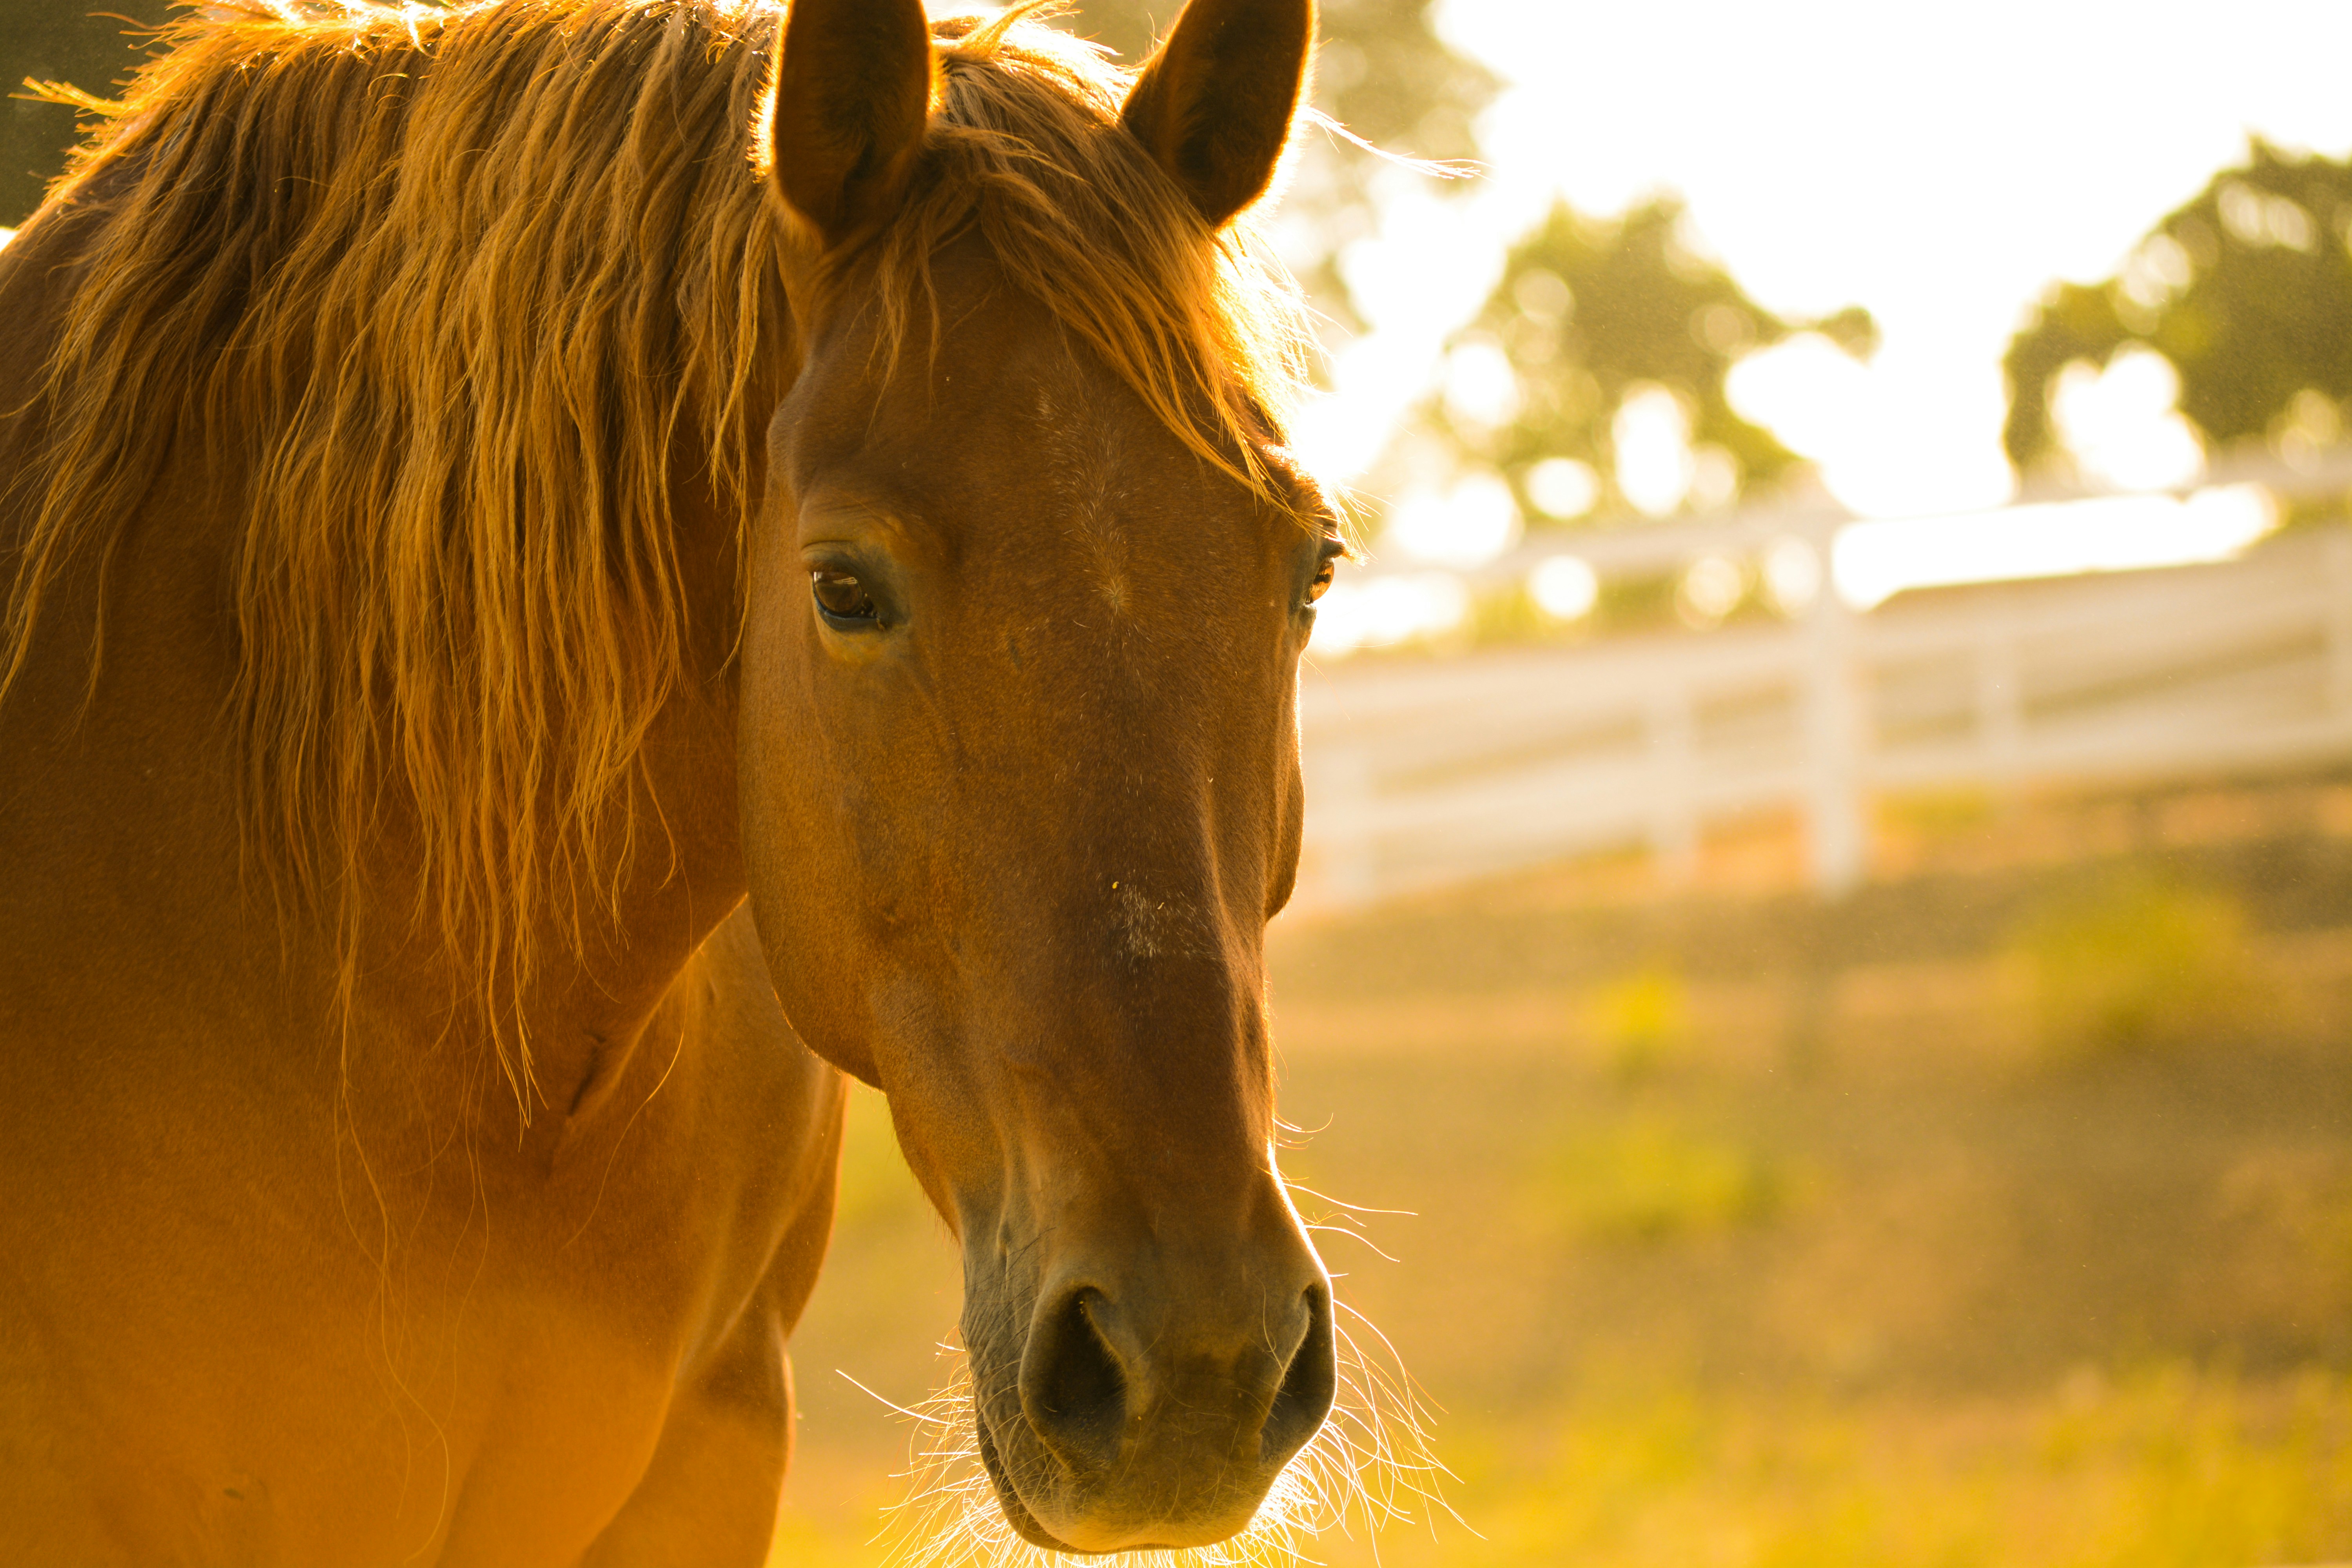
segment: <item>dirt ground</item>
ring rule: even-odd
[[[1797,857],[1771,824],[1715,847],[1696,886],[1662,892],[1639,863],[1590,862],[1409,905],[1276,928],[1273,994],[1293,1176],[1348,1302],[1381,1331],[1423,1394],[1445,1500],[1378,1533],[1323,1536],[1308,1553],[1320,1563],[1471,1563],[2308,1564],[2352,1558],[2352,815],[2323,782],[2017,807],[1916,801],[1882,820],[1882,879],[1832,908],[1787,885]],[[859,1097],[834,1260],[794,1347],[804,1418],[777,1561],[867,1563],[911,1434],[882,1401],[913,1404],[940,1375],[957,1307],[953,1254],[896,1160],[877,1096]]]

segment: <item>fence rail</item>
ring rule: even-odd
[[[1792,806],[1806,817],[1816,886],[1841,892],[1865,872],[1867,803],[1873,792],[1976,786],[2001,790],[2301,766],[2352,756],[2352,530],[2333,526],[2291,531],[2226,563],[1943,591],[1856,615],[1828,597],[1807,621],[1422,660],[1368,660],[1306,672],[1300,708],[1309,798],[1299,899],[1304,905],[1354,904],[1517,868],[1581,851],[1648,843],[1670,872],[1690,866],[1711,822]]]

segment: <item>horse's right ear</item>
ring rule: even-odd
[[[921,146],[933,91],[934,63],[927,22],[920,0],[793,0],[779,48],[769,153],[772,174],[787,204],[831,247],[887,219],[903,195]]]
[[[1265,192],[1274,177],[1305,88],[1315,28],[1315,0],[1189,0],[1171,32],[1142,68],[1121,110],[1121,121],[1164,170],[1178,182],[1212,228],[1220,227]]]

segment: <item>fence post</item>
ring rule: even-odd
[[[1685,886],[1696,878],[1699,846],[1698,807],[1696,798],[1696,718],[1694,695],[1686,683],[1667,676],[1651,688],[1645,716],[1651,776],[1650,838],[1660,877],[1671,886]]]
[[[1855,614],[1838,595],[1824,560],[1823,582],[1805,621],[1807,653],[1806,735],[1808,860],[1815,893],[1825,899],[1839,899],[1860,886],[1867,870],[1868,847],[1862,767],[1868,736],[1856,653],[1860,635]]]
[[[2325,542],[2324,575],[2326,590],[2326,610],[2324,629],[2326,665],[2325,699],[2328,714],[2340,721],[2352,722],[2352,529],[2340,525],[2328,529]]]
[[[2023,772],[2024,713],[2016,630],[2010,615],[1996,608],[1976,630],[1976,705],[1979,743],[1985,758],[1985,775],[1997,794],[2006,796],[2016,792]]]

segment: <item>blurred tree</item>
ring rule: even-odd
[[[1467,157],[1475,151],[1470,121],[1493,95],[1498,82],[1483,66],[1456,53],[1439,37],[1432,26],[1433,0],[1323,0],[1318,11],[1322,45],[1317,65],[1316,104],[1358,135],[1387,150],[1432,160]],[[1139,63],[1181,8],[1181,0],[1074,0],[1061,25],[1110,47],[1129,65]]]
[[[1354,134],[1385,152],[1431,161],[1467,160],[1476,153],[1473,121],[1501,85],[1484,66],[1447,47],[1432,26],[1436,0],[1322,0],[1313,105]],[[1377,219],[1370,184],[1382,161],[1336,136],[1308,132],[1280,211],[1285,249],[1321,310],[1350,328],[1360,326],[1337,266],[1346,244],[1371,233]],[[1127,63],[1138,65],[1181,10],[1181,0],[1077,0],[1060,25],[1112,47]]]
[[[1107,47],[1130,66],[1139,63],[1171,24],[1181,6],[1181,0],[1076,0],[1060,14],[1062,26]]]
[[[2213,447],[2287,433],[2287,426],[2320,424],[2332,440],[2352,386],[2352,163],[2291,157],[2256,139],[2246,164],[2220,173],[2198,197],[2158,221],[2116,277],[2097,284],[2056,283],[2011,344],[2003,361],[2011,399],[2003,437],[2010,458],[2022,471],[2049,466],[2063,458],[2052,414],[2052,385],[2064,367],[2078,361],[2103,367],[2122,349],[2145,344],[2168,360],[2179,378],[2179,408]]]
[[[1435,438],[1451,460],[1494,468],[1509,479],[1525,516],[1559,521],[1628,508],[1654,514],[1727,504],[1742,492],[1783,479],[1801,460],[1729,405],[1725,376],[1739,357],[1802,331],[1817,331],[1857,358],[1875,348],[1875,322],[1858,306],[1817,321],[1785,321],[1748,297],[1735,279],[1689,242],[1679,199],[1663,195],[1610,222],[1585,218],[1562,203],[1509,253],[1502,279],[1476,320],[1450,343],[1444,391],[1426,405],[1408,442]]]
[[[147,41],[137,31],[163,22],[169,12],[169,0],[0,0],[0,227],[19,225],[34,210],[47,182],[60,171],[75,135],[75,113],[70,108],[22,97],[26,79],[61,80],[102,95],[129,75]],[[99,16],[91,8],[102,5],[119,14]]]

